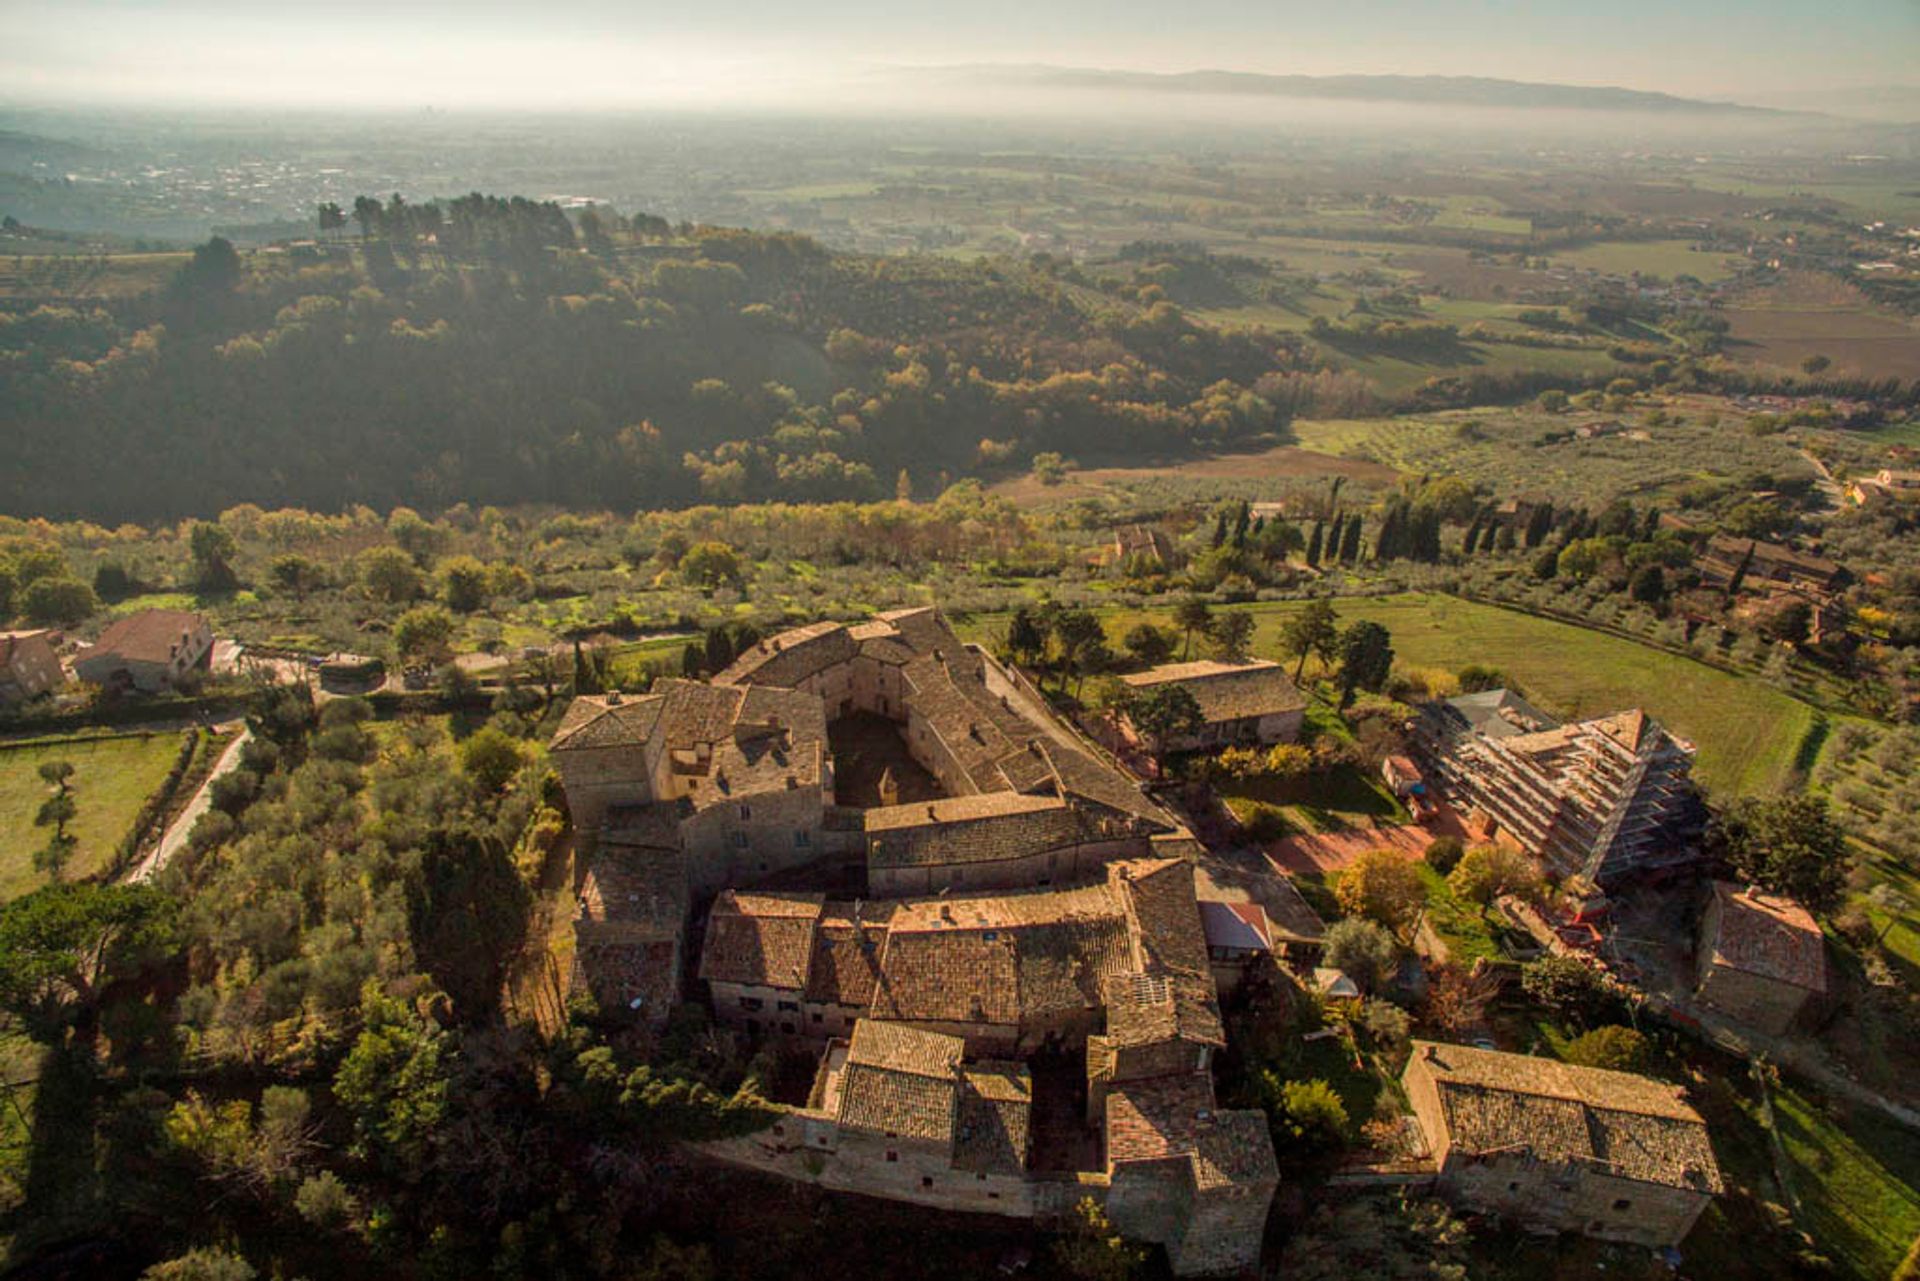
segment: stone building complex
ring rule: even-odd
[[[812,1046],[822,1057],[810,1100],[762,1133],[713,1146],[726,1158],[834,1187],[947,1208],[1047,1217],[1093,1195],[1128,1237],[1164,1243],[1180,1275],[1239,1270],[1255,1263],[1278,1173],[1264,1113],[1218,1108],[1210,1067],[1225,1042],[1194,841],[1181,824],[1047,710],[1021,678],[959,639],[935,609],[892,611],[860,625],[813,624],[757,644],[711,683],[664,679],[647,695],[576,698],[551,744],[576,829],[593,850],[580,884],[575,983],[601,1006],[658,1021],[691,990],[703,987],[719,1023]]]

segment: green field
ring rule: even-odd
[[[37,773],[41,762],[66,759],[76,767],[72,781],[78,813],[70,829],[79,840],[66,874],[70,880],[103,868],[146,800],[164,780],[180,751],[180,735],[170,731],[147,735],[55,741],[0,747],[0,901],[35,889],[45,878],[32,867],[32,853],[43,845],[48,830],[33,826],[33,816],[49,790]]]
[[[1556,250],[1552,256],[1554,262],[1606,273],[1624,275],[1635,273],[1669,279],[1685,273],[1709,284],[1734,275],[1738,259],[1732,255],[1695,250],[1687,240],[1667,241],[1630,241],[1598,243],[1571,250]]]
[[[1757,682],[1617,637],[1514,611],[1438,595],[1407,594],[1380,598],[1344,598],[1336,602],[1343,625],[1365,618],[1389,628],[1400,664],[1454,670],[1469,663],[1493,664],[1517,681],[1543,709],[1565,717],[1600,715],[1637,706],[1645,708],[1676,734],[1694,740],[1699,751],[1695,773],[1710,790],[1724,796],[1772,791],[1788,783],[1801,742],[1814,724],[1814,709]],[[1300,605],[1283,602],[1246,606],[1258,620],[1253,652],[1264,657],[1278,654],[1281,626]],[[1167,611],[1112,610],[1103,616],[1115,641],[1143,617],[1168,625]],[[991,631],[992,619],[973,620],[975,636]]]
[[[1774,1093],[1776,1121],[1789,1161],[1789,1174],[1802,1201],[1801,1226],[1852,1275],[1873,1279],[1889,1277],[1920,1230],[1920,1136],[1873,1115],[1832,1116],[1814,1100],[1785,1085]]]

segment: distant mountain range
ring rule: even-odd
[[[1239,95],[1299,99],[1323,99],[1471,107],[1653,112],[1673,114],[1733,114],[1755,116],[1780,113],[1774,109],[1685,98],[1667,94],[1608,87],[1591,87],[1460,76],[1350,75],[1325,76],[1277,75],[1211,70],[1171,73],[1069,68],[1053,66],[984,64],[911,69],[915,77],[1022,88],[1144,91],[1173,94]]]

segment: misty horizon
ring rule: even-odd
[[[1481,77],[1525,83],[1617,88],[1711,101],[1764,105],[1781,96],[1920,90],[1910,54],[1920,43],[1920,7],[1906,0],[1870,0],[1839,24],[1787,3],[1658,5],[1638,0],[1600,15],[1559,1],[1498,14],[1467,0],[1405,6],[1360,0],[1331,15],[1292,1],[1253,9],[1220,0],[1187,5],[1177,20],[1074,0],[1037,7],[990,2],[932,20],[885,10],[861,0],[834,0],[799,13],[751,2],[714,13],[640,14],[597,0],[534,17],[503,5],[373,4],[355,0],[322,11],[266,13],[225,0],[155,6],[119,0],[13,4],[10,47],[0,57],[1,100],[27,103],[465,108],[494,105],[560,109],[671,107],[698,109],[832,107],[834,98],[862,99],[876,79],[978,66],[1169,74],[1217,71],[1256,75]]]

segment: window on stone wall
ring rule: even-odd
[[[933,1185],[933,1179],[929,1176],[923,1176],[921,1180],[921,1185],[923,1189],[931,1189]]]
[[[888,1162],[898,1162],[898,1152],[893,1150],[888,1150],[885,1154],[885,1160]]]
[[[763,1009],[763,999],[755,997],[740,997],[740,1007],[745,1010],[758,1012]]]
[[[799,1008],[798,1002],[784,999],[777,1000],[777,1007],[780,1011],[787,1012],[798,1012]]]
[[[1629,1199],[1622,1198],[1616,1199],[1613,1203],[1613,1210],[1618,1211],[1625,1211],[1629,1209],[1631,1204]]]
[[[731,834],[731,843],[735,848],[744,849],[748,847],[748,838],[746,833],[736,831]]]
[[[751,808],[747,805],[743,804],[739,806],[739,818],[741,822],[751,821]]]
[[[794,834],[794,845],[798,848],[805,848],[810,846],[811,834],[807,829],[797,829]]]

